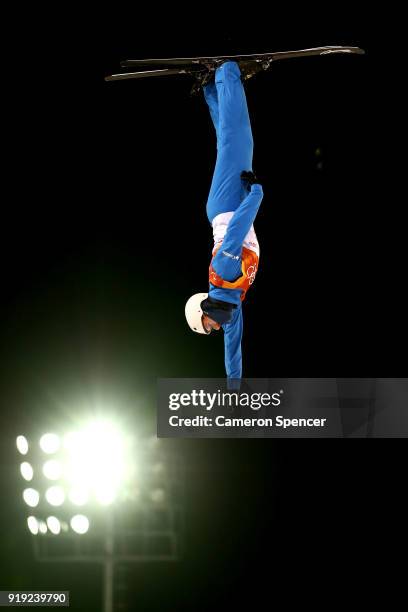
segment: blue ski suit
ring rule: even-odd
[[[263,194],[261,185],[253,184],[249,194],[240,177],[242,171],[252,171],[253,138],[245,93],[238,64],[229,60],[216,69],[215,80],[204,87],[204,94],[216,132],[217,140],[217,158],[207,205],[207,215],[214,232],[216,253],[211,264],[217,275],[226,281],[233,282],[243,274],[243,247],[255,250],[259,254],[259,248],[252,226],[262,200]],[[242,360],[241,343],[243,331],[242,298],[243,291],[239,289],[216,286],[210,282],[209,289],[209,297],[236,304],[231,322],[222,325],[224,332],[225,366],[228,379],[240,379],[242,375]],[[215,228],[219,219],[226,221],[223,228],[216,238]]]

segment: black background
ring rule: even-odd
[[[99,569],[85,568],[40,568],[33,563],[19,496],[14,440],[18,433],[68,417],[70,405],[95,393],[114,399],[144,422],[155,422],[155,378],[162,376],[223,376],[222,335],[202,338],[188,332],[182,311],[189,294],[206,289],[212,235],[204,211],[215,157],[215,140],[204,99],[189,97],[191,81],[184,77],[106,84],[102,78],[118,69],[120,59],[264,52],[336,44],[357,44],[368,51],[365,57],[334,56],[286,61],[249,81],[246,89],[255,142],[254,166],[266,192],[255,226],[261,247],[260,271],[245,303],[244,368],[245,376],[404,376],[400,347],[406,344],[404,293],[405,261],[401,201],[393,195],[396,153],[389,141],[392,121],[390,78],[371,14],[352,8],[289,7],[286,12],[262,6],[224,9],[208,6],[144,9],[118,4],[109,8],[35,10],[12,18],[4,72],[7,78],[2,223],[2,429],[1,456],[2,588],[71,588],[71,598],[83,597],[82,610],[100,609]],[[393,567],[393,544],[402,537],[404,453],[394,445],[345,441],[194,441],[180,444],[188,458],[186,558],[180,565],[135,568],[131,599],[135,609],[228,609],[244,602],[256,609],[279,596],[314,601],[327,585],[336,599],[356,586],[362,598],[372,593],[374,579],[385,566]]]

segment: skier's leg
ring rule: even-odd
[[[218,103],[217,158],[213,179],[207,204],[207,214],[211,224],[217,214],[236,210],[247,193],[242,183],[240,175],[243,170],[252,170],[253,140],[245,93],[240,76],[240,70],[237,62],[226,62],[216,70],[215,83],[217,91]]]
[[[209,108],[209,110],[217,136],[217,142],[218,140],[219,114],[218,102],[218,98],[216,86],[214,81],[213,81],[204,86],[203,90],[204,92],[204,96]]]
[[[220,138],[222,146],[234,144],[239,145],[239,149],[241,154],[251,158],[252,163],[253,142],[252,133],[246,97],[242,82],[240,69],[237,63],[229,61],[224,63],[216,72],[215,79],[218,97],[219,116]]]

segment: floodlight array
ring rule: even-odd
[[[56,535],[71,529],[74,533],[83,534],[89,530],[90,522],[88,516],[74,513],[74,508],[86,506],[93,502],[106,506],[115,503],[125,478],[125,445],[119,431],[107,421],[92,421],[83,428],[61,435],[54,432],[46,432],[35,440],[29,440],[23,435],[19,435],[16,440],[17,451],[25,458],[30,452],[30,462],[25,460],[20,463],[20,473],[26,484],[22,492],[23,501],[31,508],[35,508],[39,516],[30,515],[27,520],[28,529],[33,535],[50,533]],[[66,522],[52,515],[45,518],[48,510],[63,508],[71,510],[72,517]]]
[[[23,499],[30,509],[26,524],[29,531],[34,537],[34,547],[39,558],[63,555],[77,559],[79,554],[89,557],[100,553],[99,538],[106,535],[108,516],[112,516],[115,533],[115,553],[134,558],[174,558],[177,554],[177,535],[179,527],[180,469],[173,464],[172,454],[164,450],[162,442],[155,437],[135,439],[125,437],[110,423],[98,421],[88,424],[79,430],[66,433],[49,431],[35,437],[17,436],[16,445],[21,456],[20,473],[24,480]],[[110,506],[113,512],[107,513],[105,509]],[[58,545],[53,543],[54,537],[58,537]]]

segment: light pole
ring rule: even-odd
[[[104,604],[104,612],[113,612],[114,586],[114,538],[113,519],[111,513],[107,512],[107,519],[106,523],[107,527],[106,531],[105,548],[104,577],[104,594],[103,598]]]

